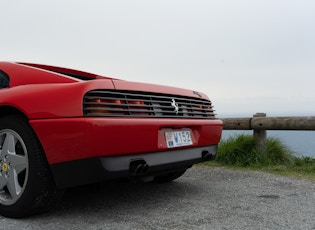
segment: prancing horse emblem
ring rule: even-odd
[[[179,110],[178,104],[176,104],[175,100],[173,97],[171,105],[174,109],[174,110],[176,113],[177,115]]]

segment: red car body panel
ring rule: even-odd
[[[164,86],[152,84],[136,83],[134,82],[133,81],[131,85],[129,81],[114,80],[113,83],[115,87],[115,89],[120,90],[133,90],[147,92],[153,92],[160,93],[162,92],[166,94],[181,95],[189,97],[200,98],[200,96],[204,99],[209,99],[208,96],[202,93],[197,93],[201,96],[196,95],[193,90],[189,90],[180,88]]]
[[[47,119],[52,118],[75,117],[83,117],[82,103],[82,99],[85,93],[88,91],[99,87],[109,89],[114,89],[114,87],[111,80],[94,80],[96,81],[82,82],[75,82],[71,84],[60,83],[44,84],[24,85],[7,89],[0,90],[1,103],[0,105],[12,106],[20,110],[30,119]]]
[[[77,80],[69,77],[65,77],[64,75],[47,71],[43,69],[35,68],[31,66],[8,62],[0,62],[1,70],[6,73],[10,76],[10,88],[17,86],[24,85],[40,84],[61,83],[72,83],[77,81]]]
[[[76,70],[60,67],[46,65],[30,63],[18,63],[24,65],[25,65],[29,67],[34,67],[38,69],[46,70],[55,72],[56,73],[69,73],[75,75],[87,76],[88,77],[97,79],[98,78],[104,79],[105,78],[110,79],[114,79],[112,78],[100,76],[95,74],[82,71]]]
[[[187,155],[187,149],[194,149],[201,161],[201,151],[210,145],[214,156],[216,152],[216,147],[220,140],[222,131],[222,121],[215,118],[207,119],[143,117],[88,117],[83,114],[83,99],[87,92],[95,90],[125,91],[149,93],[187,98],[209,101],[207,95],[189,90],[165,86],[124,81],[76,70],[37,64],[0,62],[0,71],[8,75],[10,83],[9,87],[0,89],[0,115],[10,107],[25,115],[43,147],[48,162],[59,176],[54,175],[58,185],[62,187],[68,186],[76,175],[75,169],[69,175],[68,182],[57,182],[63,179],[64,174],[60,167],[68,170],[67,166],[63,167],[64,163],[79,161],[86,159],[101,159],[102,164],[106,165],[106,157],[110,158],[108,162],[115,162],[121,158],[127,164],[135,154],[138,158],[142,154],[150,154],[146,157],[151,160],[150,155],[156,154],[161,158],[173,158],[171,153],[176,152],[176,162],[181,160],[181,150]],[[192,145],[182,147],[168,148],[165,139],[165,131],[190,130],[191,134]],[[86,183],[95,180],[97,176],[84,178]],[[193,159],[184,165],[186,167],[200,160]],[[80,80],[82,76],[93,80]],[[80,170],[81,165],[77,164],[74,168]],[[99,171],[95,170],[95,175],[99,175]],[[158,162],[168,162],[162,160]]]

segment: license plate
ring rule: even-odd
[[[186,131],[178,131],[166,132],[165,134],[167,146],[169,148],[179,147],[183,146],[187,146],[192,145],[191,132],[188,130],[184,130]]]

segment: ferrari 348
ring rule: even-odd
[[[222,121],[216,118],[211,101],[205,94],[195,91],[171,87],[120,80],[71,69],[39,64],[8,62],[0,62],[0,215],[17,218],[47,210],[59,200],[65,188],[122,178],[141,181],[168,182],[180,177],[192,165],[200,162],[214,159],[222,130]]]

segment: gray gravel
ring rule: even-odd
[[[166,184],[133,184],[122,182],[109,183],[98,186],[84,187],[68,190],[57,209],[51,212],[25,219],[17,220],[0,217],[0,229],[98,229],[228,229],[315,229],[315,182],[301,179],[293,179],[260,172],[251,172],[235,171],[222,168],[206,168],[194,167],[186,172],[186,174],[174,182]]]

